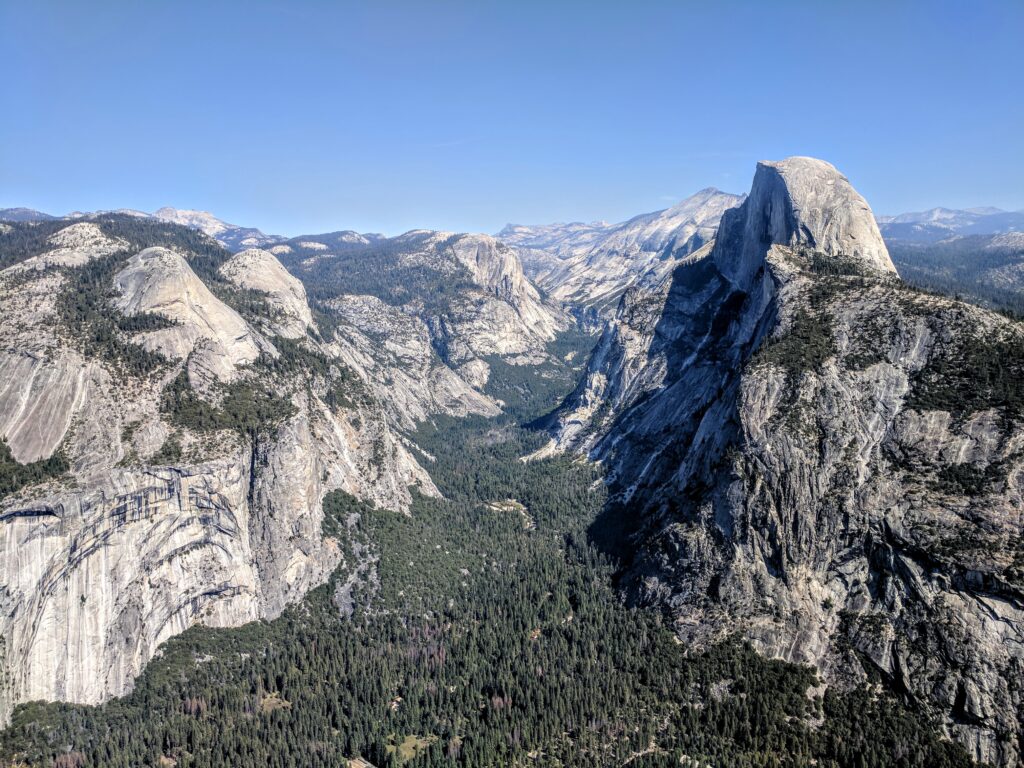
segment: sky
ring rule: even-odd
[[[746,192],[757,160],[800,154],[821,157],[839,167],[879,214],[946,206],[1024,208],[1024,0],[960,2],[699,2],[390,2],[92,2],[0,1],[0,207],[28,206],[52,213],[127,207],[150,211],[165,205],[208,210],[228,221],[286,235],[347,229],[395,234],[414,228],[494,232],[508,222],[615,221],[670,205],[704,187]]]

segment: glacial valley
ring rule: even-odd
[[[495,235],[417,230],[393,237],[348,231],[285,237],[224,223],[207,213],[169,209],[48,216],[17,208],[0,212],[0,721],[0,761],[9,766],[315,766],[362,765],[1015,766],[1024,758],[1024,325],[1011,313],[1019,299],[1020,244],[1012,233],[976,233],[979,218],[879,219],[845,176],[824,160],[800,157],[758,164],[746,195],[705,189],[671,208],[616,224],[510,225]]]

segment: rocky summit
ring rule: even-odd
[[[682,262],[667,279],[647,290],[626,291],[576,390],[548,422],[552,441],[534,456],[579,451],[607,465],[614,496],[603,534],[626,560],[622,583],[632,602],[665,607],[683,641],[700,647],[737,630],[768,655],[815,665],[837,687],[880,678],[925,708],[979,759],[1006,765],[1018,763],[1021,701],[1018,687],[1023,659],[1020,564],[1024,341],[1020,324],[997,314],[909,287],[900,282],[868,205],[835,168],[817,159],[794,158],[759,165],[745,203],[725,213],[715,242]]]

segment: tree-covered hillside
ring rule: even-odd
[[[887,240],[887,246],[902,278],[910,284],[994,309],[1005,310],[1019,316],[1024,314],[1024,239],[986,235],[971,235],[930,243],[920,243],[897,240]]]

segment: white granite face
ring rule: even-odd
[[[247,249],[236,254],[220,268],[221,274],[237,286],[244,289],[253,290],[265,295],[273,311],[273,319],[269,326],[273,333],[290,338],[302,338],[313,324],[312,315],[307,300],[305,288],[299,280],[289,273],[272,253],[258,249]]]
[[[864,681],[873,667],[901,681],[942,718],[947,731],[981,760],[1016,765],[1021,695],[1013,681],[1024,659],[1024,619],[1017,586],[1004,583],[1008,544],[1024,534],[1020,511],[1024,498],[1024,423],[987,408],[955,418],[945,411],[919,409],[908,402],[918,371],[952,342],[985,339],[1024,346],[1020,325],[978,307],[914,292],[899,283],[868,206],[840,173],[823,161],[796,158],[759,165],[748,200],[725,215],[715,244],[696,253],[668,279],[626,291],[576,391],[550,422],[551,441],[539,454],[577,450],[605,463],[618,499],[639,519],[634,567],[622,580],[631,599],[666,606],[683,641],[697,646],[738,630],[766,654],[817,666],[831,685]],[[787,338],[795,326],[811,322],[829,345],[819,364],[802,362],[805,349],[793,348],[786,365],[753,355],[760,346]],[[980,495],[937,482],[949,468],[965,466],[1004,478]],[[835,260],[858,272],[853,278],[829,276],[820,261]]]
[[[839,171],[825,161],[803,157],[793,157],[782,161],[758,163],[751,191],[743,205],[723,216],[713,258],[723,274],[737,284],[745,283],[763,263],[766,252],[771,245],[804,248],[832,257],[841,257],[876,272],[896,272],[869,206]]]
[[[556,301],[578,313],[592,310],[602,317],[612,317],[619,299],[630,286],[662,281],[681,260],[713,238],[723,213],[743,201],[742,197],[707,188],[663,211],[638,216],[620,224],[567,224],[538,226],[508,225],[497,237],[517,247],[524,264],[530,265],[529,276]]]

